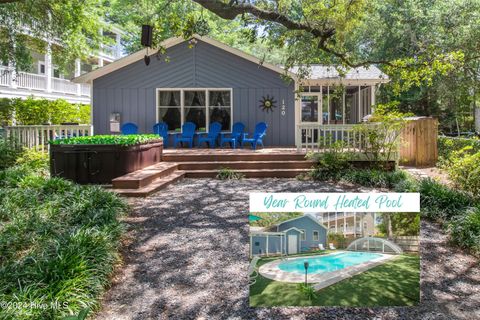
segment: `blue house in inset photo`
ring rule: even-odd
[[[273,226],[264,228],[260,227],[250,227],[250,256],[259,255],[290,255],[308,251],[312,249],[318,249],[320,243],[326,248],[327,240],[327,228],[314,217],[308,214],[299,217],[284,221]]]

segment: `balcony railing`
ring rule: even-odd
[[[334,221],[336,220],[341,221],[345,218],[349,218],[354,216],[355,214],[356,213],[349,212],[347,213],[339,213],[335,216],[336,215],[322,216],[320,219],[320,221],[326,222],[330,221]],[[357,216],[360,220],[360,215],[358,215]]]
[[[361,227],[356,227],[355,229],[352,225],[352,227],[341,227],[339,225],[336,231],[333,227],[328,230],[329,233],[335,233],[352,234],[356,233],[361,235],[362,231]]]
[[[51,88],[47,88],[47,76],[43,75],[24,72],[20,71],[14,77],[14,71],[12,68],[4,67],[0,67],[0,86],[4,86],[12,88],[18,88],[30,90],[36,90],[46,92],[51,92],[70,95],[74,95],[88,97],[90,96],[90,85],[86,84],[77,84],[65,79],[51,77]]]
[[[77,94],[78,87],[77,84],[71,82],[71,81],[63,79],[56,78],[52,78],[52,91],[61,93],[76,94]]]

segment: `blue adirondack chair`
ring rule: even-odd
[[[174,137],[174,147],[176,147],[179,142],[183,144],[184,142],[188,144],[191,149],[193,146],[193,141],[195,133],[196,127],[195,123],[189,122],[185,122],[182,127],[182,133],[176,134]]]
[[[261,122],[256,125],[254,133],[252,137],[253,138],[248,138],[246,133],[245,135],[241,142],[242,146],[243,147],[245,143],[249,143],[253,146],[252,147],[255,151],[257,144],[261,144],[263,148],[263,137],[266,135],[267,125],[265,122]]]
[[[168,124],[163,122],[159,122],[161,123],[156,123],[153,127],[153,133],[156,134],[157,134],[163,138],[163,145],[165,149],[168,145]]]
[[[221,148],[226,142],[230,143],[231,147],[235,149],[238,143],[239,144],[240,144],[243,137],[245,126],[242,122],[237,122],[233,124],[232,132],[230,135],[229,133],[221,134],[220,143]]]
[[[198,146],[201,146],[204,142],[208,144],[210,148],[214,148],[216,144],[217,139],[220,133],[222,125],[218,122],[214,122],[210,124],[208,134],[204,134],[200,136],[199,137],[198,142]]]
[[[121,133],[124,135],[128,135],[137,134],[138,132],[138,127],[136,124],[129,122],[125,123],[121,126]]]

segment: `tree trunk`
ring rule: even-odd
[[[475,131],[478,133],[480,133],[480,107],[476,106],[475,107]]]
[[[392,239],[393,237],[393,232],[392,228],[391,217],[389,213],[386,213],[384,217],[386,221],[387,231],[387,237],[388,239]]]

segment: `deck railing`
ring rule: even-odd
[[[10,126],[4,127],[4,138],[18,145],[39,150],[48,151],[48,141],[60,138],[84,136],[89,136],[93,134],[93,125],[21,125],[19,126]]]
[[[331,150],[336,141],[344,141],[339,151],[357,153],[359,161],[360,159],[368,160],[366,154],[371,155],[372,148],[365,136],[365,135],[354,129],[357,124],[329,124],[325,125],[321,124],[298,124],[297,129],[296,145],[298,151],[315,152],[321,152]],[[385,150],[384,157],[388,156],[389,160],[398,160],[399,150]],[[391,138],[386,139],[388,143],[395,141],[396,132],[391,132]],[[366,125],[376,128],[377,124],[372,123]],[[362,153],[364,157],[361,157]]]
[[[353,151],[360,148],[361,144],[361,137],[354,132],[355,124],[329,124],[325,125],[321,124],[299,124],[297,127],[297,148],[315,152],[329,148],[336,141],[342,140],[346,142],[345,147]]]

